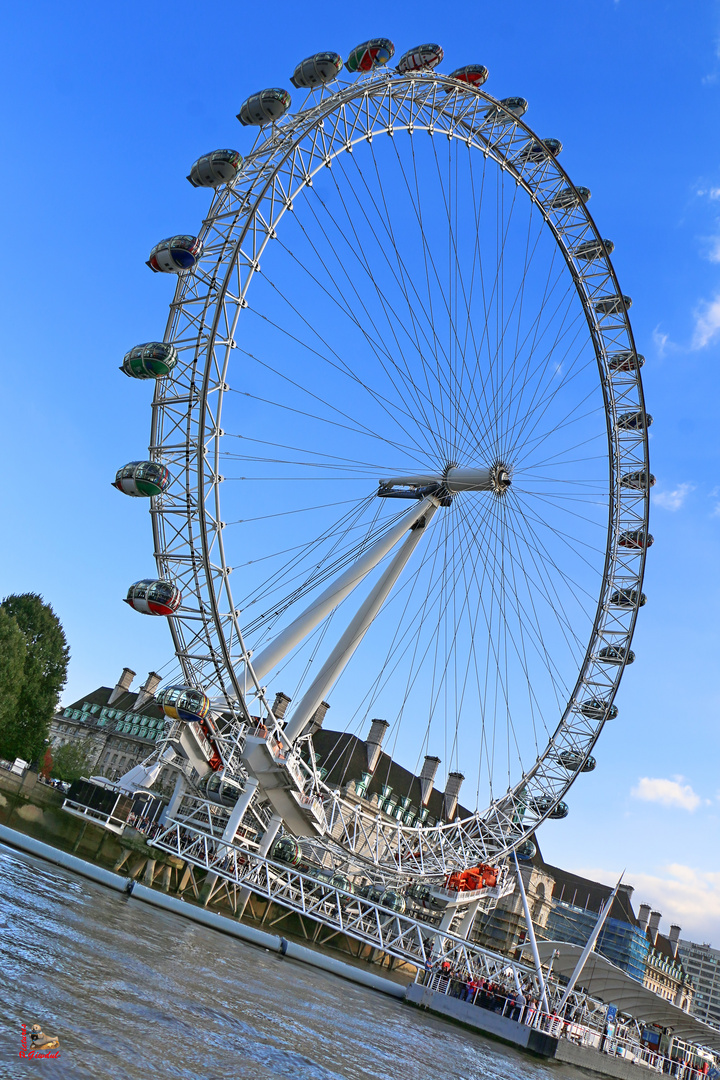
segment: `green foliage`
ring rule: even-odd
[[[13,621],[25,643],[21,672],[16,661],[6,672],[3,666],[2,624],[0,624],[0,701],[12,701],[12,706],[0,712],[0,756],[10,760],[19,757],[32,762],[40,758],[44,751],[51,719],[57,705],[60,692],[65,684],[69,652],[61,624],[50,606],[36,593],[7,596],[0,607],[0,613],[4,613],[4,626]]]
[[[12,750],[12,740],[6,739],[13,727],[18,700],[21,688],[27,648],[26,640],[15,619],[0,606],[0,757],[5,757],[11,760],[20,755],[16,753],[5,753],[5,748]]]
[[[70,782],[88,775],[90,768],[90,744],[88,739],[74,739],[57,748],[52,763],[51,776],[60,780]]]

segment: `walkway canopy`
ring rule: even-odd
[[[720,1031],[709,1026],[648,989],[597,952],[591,952],[576,985],[585,989],[590,996],[608,1004],[616,1005],[619,1011],[647,1024],[653,1023],[671,1029],[673,1034],[680,1039],[720,1052]],[[555,952],[552,972],[570,979],[582,951],[581,946],[559,941],[537,941],[541,964],[548,965]]]

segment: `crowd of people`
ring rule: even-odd
[[[430,965],[427,969],[426,982],[430,982],[433,976],[439,976],[449,980],[447,995],[529,1025],[533,1023],[538,1012],[539,1004],[538,999],[533,994],[533,988],[527,984],[516,986],[472,975],[467,972],[460,972],[447,961],[442,961],[438,966]]]

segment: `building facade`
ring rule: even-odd
[[[693,996],[692,982],[682,962],[678,947],[681,928],[673,923],[667,936],[660,933],[659,927],[662,916],[660,912],[650,910],[650,905],[642,904],[638,911],[638,924],[645,934],[648,944],[646,967],[643,984],[664,999],[671,1002],[686,1011],[691,1011]]]
[[[712,948],[709,944],[702,944],[680,939],[678,943],[678,952],[687,973],[693,983],[695,992],[691,1008],[694,1015],[699,1019],[720,1030],[720,950]]]
[[[139,690],[133,692],[130,688],[136,673],[125,667],[115,687],[100,687],[57,712],[51,721],[50,732],[51,751],[70,741],[81,740],[87,753],[90,773],[103,775],[110,779],[115,779],[146,758],[163,735],[166,721],[162,708],[155,699],[155,692],[161,681],[160,676],[152,671]],[[162,792],[171,787],[173,780],[169,769],[162,772],[155,786]]]

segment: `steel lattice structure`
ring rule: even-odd
[[[512,179],[552,234],[583,309],[587,333],[594,349],[606,420],[608,476],[606,552],[593,626],[574,686],[536,760],[484,809],[467,818],[430,827],[409,826],[363,809],[323,783],[311,760],[310,768],[287,746],[287,760],[295,762],[298,791],[323,804],[325,819],[321,831],[328,850],[403,877],[441,875],[453,869],[499,858],[519,845],[557,807],[588,758],[608,716],[626,664],[639,607],[648,535],[649,483],[647,420],[636,350],[625,302],[605,245],[582,196],[552,154],[516,112],[481,89],[428,69],[404,74],[375,69],[347,84],[336,82],[309,95],[304,107],[263,130],[234,181],[216,191],[199,234],[204,249],[196,268],[179,277],[164,338],[180,352],[172,376],[158,381],[154,398],[150,457],[170,469],[172,482],[166,493],[151,500],[155,554],[160,577],[178,583],[185,603],[168,621],[185,680],[222,704],[226,769],[242,784],[245,738],[259,718],[282,747],[284,731],[273,715],[261,674],[256,676],[231,583],[232,560],[226,550],[221,495],[223,488],[223,409],[253,283],[283,232],[288,214],[297,214],[323,172],[358,148],[381,138],[428,138],[461,144]],[[595,258],[584,257],[589,245],[598,249]],[[599,656],[610,647],[614,664]],[[633,486],[627,477],[646,477]],[[626,537],[641,537],[628,547]]]

